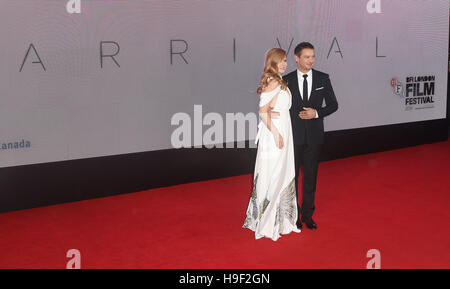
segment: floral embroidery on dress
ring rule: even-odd
[[[283,223],[282,221],[285,217],[294,227],[296,224],[296,209],[297,211],[296,202],[295,179],[292,179],[288,186],[282,191],[280,201],[276,215],[275,221],[275,225],[280,224],[279,232],[283,232]]]
[[[257,223],[261,218],[270,202],[267,198],[260,204],[257,203],[257,187],[258,175],[254,178],[253,187],[250,203],[250,207],[248,208],[246,218],[244,222],[243,228],[255,228]]]

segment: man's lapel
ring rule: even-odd
[[[315,91],[317,87],[318,81],[319,83],[318,76],[317,72],[313,69],[312,70],[312,87],[310,96],[308,100],[309,103],[314,95],[315,97]]]

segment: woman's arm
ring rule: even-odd
[[[273,134],[277,147],[281,149],[284,145],[283,139],[276,127],[277,126],[273,125],[272,119],[271,114],[272,116],[272,110],[274,107],[276,103],[279,94],[281,90],[276,93],[276,94],[268,103],[260,107],[259,112],[259,114],[263,122],[269,130]],[[263,93],[269,93],[278,87],[278,82],[274,80],[270,82],[268,86],[263,90]]]
[[[276,127],[272,124],[271,111],[275,105],[278,97],[279,92],[272,98],[273,99],[263,106],[259,108],[259,115],[264,123],[271,132],[275,134],[278,133]],[[268,86],[264,88],[263,93],[269,93],[277,88],[278,84],[279,83],[275,80],[271,80],[268,85]]]

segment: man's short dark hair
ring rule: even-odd
[[[299,58],[301,55],[301,53],[303,49],[307,48],[314,49],[314,47],[311,43],[307,42],[302,42],[300,43],[295,47],[294,54],[298,56]]]

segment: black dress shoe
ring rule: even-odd
[[[302,224],[301,220],[299,218],[296,223],[298,229],[301,230],[302,230],[303,225]]]
[[[313,218],[306,220],[302,220],[304,224],[305,223],[307,227],[308,228],[314,230],[318,229],[317,228],[317,227],[316,223],[311,219]]]

